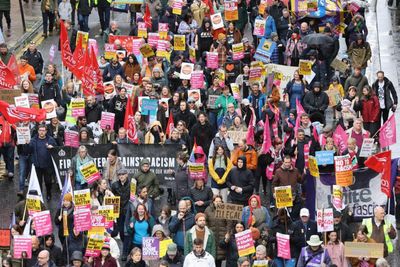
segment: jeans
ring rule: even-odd
[[[220,189],[216,188],[212,188],[212,191],[214,196],[219,195],[221,196],[224,203],[227,203],[228,197],[228,188],[224,188]]]
[[[78,14],[78,21],[80,28],[80,30],[85,32],[89,32],[89,15],[83,15],[79,13]]]
[[[104,31],[109,27],[110,23],[110,6],[98,6],[98,12],[101,28],[102,31]]]
[[[217,121],[218,113],[210,112],[209,111],[208,116],[209,122],[211,126],[214,133],[217,131]]]
[[[388,116],[389,116],[390,109],[381,109],[382,118],[383,122],[382,120],[382,125],[388,120]]]
[[[48,32],[53,32],[55,17],[55,16],[54,12],[46,11],[47,12],[42,12],[43,24],[43,33],[47,35],[48,30],[50,31]]]
[[[4,30],[2,21],[3,19],[3,13],[4,15],[4,16],[6,20],[7,25],[7,29],[10,29],[11,23],[10,10],[6,11],[4,10],[0,10],[0,27],[3,32]]]
[[[30,156],[26,155],[19,155],[19,191],[23,191],[24,189],[25,183],[25,179],[26,179],[28,174],[30,171],[31,167],[31,163]]]
[[[43,195],[43,189],[42,185],[43,181],[44,181],[46,189],[46,193],[47,197],[51,197],[51,193],[52,179],[53,172],[51,167],[49,168],[45,168],[35,167],[36,172],[39,183],[42,193]]]
[[[276,267],[295,267],[296,265],[296,259],[284,259],[277,257],[273,260],[274,262]]]
[[[3,155],[3,159],[5,163],[7,172],[10,173],[14,173],[14,153],[15,147],[10,145],[3,145],[0,149],[1,155]]]

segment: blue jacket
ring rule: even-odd
[[[195,218],[193,213],[189,212],[187,212],[184,218],[184,220],[179,220],[176,214],[172,217],[168,227],[171,233],[174,237],[173,238],[174,243],[176,243],[179,248],[183,250],[184,248],[184,241],[186,232],[190,230],[191,228],[195,223]]]
[[[103,80],[106,81],[112,81],[116,75],[120,74],[122,78],[125,78],[125,75],[122,67],[120,63],[119,62],[117,66],[113,67],[111,63],[107,65],[103,72]]]
[[[270,39],[271,37],[271,33],[273,32],[277,33],[276,25],[274,20],[272,16],[268,16],[266,20],[265,31],[264,36],[265,38]]]
[[[242,223],[243,221],[245,225],[248,226],[248,222],[250,215],[250,208],[249,206],[245,206],[243,209],[242,214]],[[261,208],[266,215],[266,220],[265,222],[269,229],[272,225],[272,219],[270,214],[266,207],[264,207],[262,206]]]
[[[51,137],[46,135],[45,139],[41,139],[37,136],[31,139],[29,146],[31,150],[33,164],[37,167],[42,168],[53,168],[52,163],[51,155],[49,150],[46,146],[46,144],[54,146],[57,146],[55,139]]]
[[[261,119],[262,119],[262,106],[263,108],[266,102],[266,96],[260,92],[259,98],[258,101],[258,114],[256,114],[258,120]],[[253,94],[250,94],[247,99],[249,100],[251,106],[252,106],[253,100]]]

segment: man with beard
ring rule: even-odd
[[[96,102],[96,100],[95,96],[89,95],[86,99],[85,113],[87,121],[89,124],[93,122],[97,123],[97,122],[101,120],[102,107]]]
[[[193,243],[193,240],[199,239],[204,240],[202,248],[209,253],[215,258],[216,256],[216,243],[215,239],[214,234],[206,225],[206,215],[200,212],[195,215],[195,224],[187,233],[186,231],[185,241],[184,254],[187,255],[196,247]]]

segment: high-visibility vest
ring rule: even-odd
[[[76,118],[72,117],[72,113],[71,104],[68,104],[67,107],[67,111],[65,120],[68,124],[75,125],[76,123]]]
[[[385,223],[383,226],[383,228],[385,240],[386,245],[389,253],[393,252],[393,245],[388,233],[389,228],[390,230],[391,224],[385,221]],[[372,227],[372,218],[367,218],[369,219],[363,219],[363,220],[362,224],[366,226],[368,230],[368,237],[371,237],[373,225]]]

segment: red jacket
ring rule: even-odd
[[[361,114],[364,122],[379,122],[380,120],[380,107],[378,98],[375,94],[369,98],[364,98],[362,101],[362,107]]]

